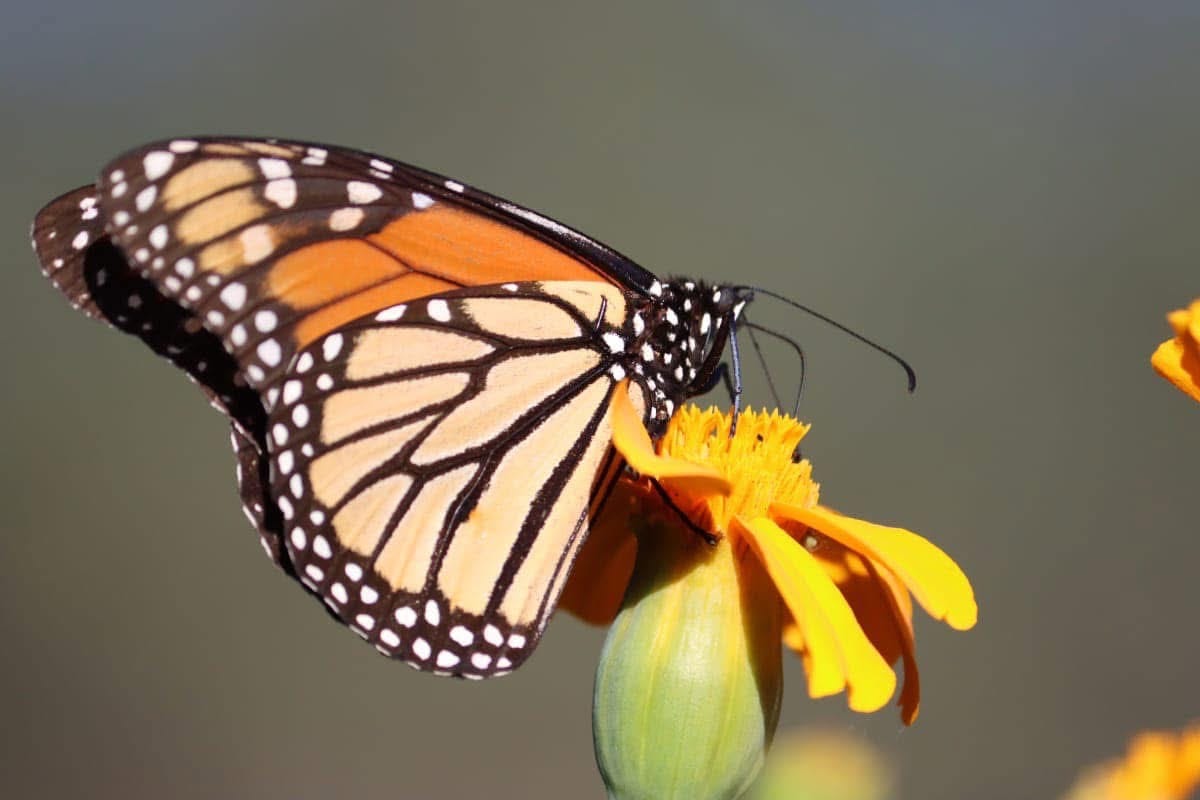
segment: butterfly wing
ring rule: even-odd
[[[46,276],[77,310],[142,340],[150,349],[184,371],[203,392],[212,406],[231,418],[233,447],[237,460],[237,478],[244,511],[259,532],[262,545],[272,560],[290,572],[290,565],[281,559],[278,512],[262,495],[267,478],[266,463],[259,456],[266,448],[261,436],[267,419],[257,392],[247,386],[233,357],[225,350],[219,338],[202,326],[192,313],[164,295],[159,286],[133,269],[124,255],[106,233],[95,187],[82,187],[53,200],[36,216],[31,239]]]
[[[463,290],[394,307],[340,328],[309,344],[289,367],[270,419],[271,492],[283,513],[287,547],[300,579],[351,627],[385,653],[425,669],[473,677],[501,674],[517,667],[536,644],[586,532],[589,507],[605,490],[606,467],[612,467],[609,404],[613,390],[624,390],[604,336],[624,321],[625,296],[606,284],[580,283],[525,283]]]
[[[530,219],[556,224],[450,181],[395,162],[352,151],[287,142],[204,139],[156,143],[122,156],[104,169],[98,185],[101,211],[113,240],[133,263],[170,298],[195,315],[237,359],[250,385],[270,391],[294,352],[344,323],[384,307],[470,285],[539,280],[647,281],[648,274],[567,229],[538,227]]]
[[[163,142],[134,151],[106,167],[97,187],[76,192],[44,208],[35,227],[35,248],[55,283],[80,309],[139,337],[188,372],[217,406],[232,416],[244,507],[276,562],[308,583],[345,620],[382,648],[426,668],[480,677],[514,668],[535,644],[582,537],[590,500],[594,506],[621,467],[608,445],[606,401],[616,375],[601,366],[621,328],[631,292],[648,292],[655,279],[609,249],[546,218],[439,176],[365,154],[298,143],[206,139]],[[477,382],[433,411],[444,416],[418,433],[459,442],[476,425],[497,420],[506,431],[473,446],[451,470],[415,463],[399,448],[391,472],[361,476],[367,500],[392,503],[396,520],[376,520],[357,493],[340,508],[298,508],[301,500],[320,503],[316,484],[352,443],[314,440],[286,449],[276,432],[307,414],[327,417],[326,396],[348,397],[328,370],[305,385],[300,369],[356,319],[423,298],[426,327],[472,318],[472,335],[516,337],[491,343],[498,354],[465,370]],[[380,614],[368,631],[363,610],[338,601],[348,585],[332,575],[354,564],[378,581],[371,589],[390,604],[391,628]],[[440,316],[457,303],[460,286],[502,283],[490,316]],[[574,382],[524,410],[497,392],[501,376],[520,394],[538,383],[547,364],[552,375]],[[564,338],[548,337],[522,301],[557,304],[579,330]],[[389,398],[396,408],[369,407],[354,413],[390,419],[423,398],[379,389],[372,396]],[[434,549],[402,569],[397,553],[419,545]],[[326,515],[325,529],[308,532],[296,520]],[[431,341],[419,341],[406,357],[427,360]],[[321,564],[322,542],[346,563]],[[297,382],[314,400],[288,404]],[[379,550],[366,551],[362,531],[373,531]],[[401,637],[409,611],[413,613],[414,636]],[[489,514],[501,515],[481,533],[475,526]],[[147,314],[165,317],[163,324],[144,327]],[[523,366],[508,375],[501,361]],[[546,475],[530,467],[556,463]],[[461,401],[470,411],[449,413]],[[466,630],[476,649],[465,650]]]

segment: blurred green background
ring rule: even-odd
[[[1200,6],[1192,2],[835,3],[752,2],[507,4],[218,0],[189,4],[20,0],[5,7],[0,33],[0,246],[3,250],[0,421],[0,790],[13,797],[496,798],[603,797],[590,746],[590,685],[602,634],[565,617],[553,623],[535,658],[514,676],[480,685],[434,678],[386,661],[334,623],[266,561],[239,510],[225,426],[183,377],[131,340],[74,314],[39,275],[26,238],[33,212],[57,193],[91,180],[108,157],[155,137],[207,132],[276,135],[363,147],[450,174],[581,227],[656,272],[755,282],[789,294],[892,346],[917,365],[921,387],[910,398],[894,365],[816,322],[764,299],[754,317],[802,339],[811,359],[802,415],[816,424],[805,445],[827,502],[853,515],[909,526],[944,546],[973,577],[983,613],[977,630],[960,635],[922,619],[917,632],[925,700],[917,726],[903,730],[893,709],[868,717],[844,711],[844,698],[809,702],[798,662],[789,663],[783,725],[819,720],[869,740],[898,763],[903,798],[1043,798],[1062,792],[1082,765],[1120,752],[1136,728],[1176,726],[1200,714],[1196,571],[1200,408],[1151,372],[1147,356],[1169,333],[1162,315],[1200,294],[1200,47]],[[768,402],[759,370],[750,366],[751,399]],[[795,377],[782,350],[773,356],[780,380]]]

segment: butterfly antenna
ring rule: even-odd
[[[814,317],[849,335],[886,356],[901,366],[907,375],[908,389],[909,393],[914,392],[916,387],[916,376],[915,372],[908,362],[896,353],[833,319],[787,297],[774,292],[756,287],[744,286],[737,289],[765,295],[785,303]]]
[[[746,315],[743,312],[742,317],[743,324],[746,329],[759,362],[762,367],[768,386],[776,407],[782,406],[782,402],[774,381],[767,361],[755,332],[759,327],[750,322]]]
[[[792,416],[799,416],[799,406],[806,378],[806,355],[800,344],[790,337],[772,329],[749,322],[743,317],[745,325],[750,333],[752,341],[758,346],[752,332],[756,331],[775,338],[789,345],[796,353],[799,360],[799,379],[793,409]],[[776,406],[781,404],[772,384],[771,389],[776,398]],[[766,375],[770,386],[771,380],[769,370]]]
[[[737,336],[737,313],[731,313],[728,318],[728,323],[730,354],[730,359],[732,367],[732,411],[730,431],[730,439],[735,434],[737,423],[741,408],[742,382],[740,354]]]

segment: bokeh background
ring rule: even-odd
[[[983,612],[977,630],[961,635],[922,620],[917,631],[925,699],[918,725],[904,730],[892,709],[867,718],[844,711],[844,698],[809,702],[798,663],[790,663],[783,726],[819,721],[868,740],[897,764],[902,798],[1053,798],[1084,764],[1119,753],[1135,729],[1178,725],[1200,714],[1200,637],[1196,636],[1200,408],[1153,374],[1147,356],[1169,332],[1162,315],[1200,294],[1200,7],[1193,2],[797,3],[785,0],[507,4],[276,1],[20,0],[5,6],[0,32],[0,364],[0,793],[10,797],[505,798],[603,797],[590,750],[590,690],[602,633],[565,617],[554,622],[535,658],[513,677],[477,685],[423,676],[381,658],[331,621],[265,560],[238,507],[225,427],[188,382],[137,344],[72,312],[40,277],[26,239],[33,212],[57,193],[91,180],[109,156],[155,137],[207,132],[289,136],[372,149],[458,177],[579,226],[655,271],[758,283],[789,294],[890,345],[917,365],[921,387],[909,397],[895,366],[818,322],[764,299],[754,316],[803,340],[811,360],[801,414],[816,424],[805,445],[828,502],[860,517],[906,525],[941,543],[972,575]],[[794,380],[794,362],[772,350],[777,377]],[[760,371],[750,366],[751,399],[768,402]]]

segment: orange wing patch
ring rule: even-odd
[[[278,259],[268,274],[269,294],[299,311],[322,307],[301,321],[295,329],[294,344],[298,350],[352,320],[377,310],[466,285],[530,281],[602,281],[591,267],[532,236],[484,217],[446,206],[438,206],[404,216],[364,239],[348,238],[323,241],[298,249]]]
[[[440,203],[419,213],[404,216],[368,238],[389,251],[413,269],[463,285],[532,281],[597,281],[606,280],[594,268],[533,236],[480,215]]]

